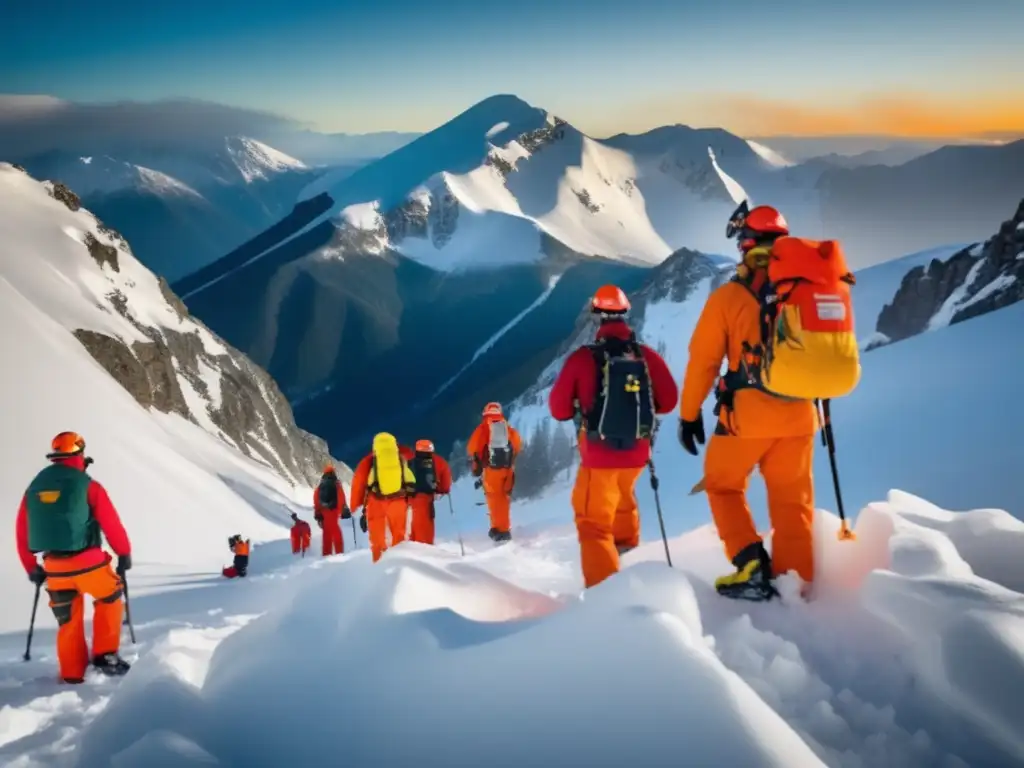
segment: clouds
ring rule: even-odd
[[[272,113],[195,100],[180,99],[151,102],[77,103],[64,101],[47,96],[0,95],[0,160],[18,160],[55,149],[74,152],[93,153],[113,152],[126,144],[173,148],[195,147],[233,135],[259,137],[300,127],[295,121]]]

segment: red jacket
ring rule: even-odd
[[[96,481],[92,479],[87,492],[87,500],[91,511],[110,547],[120,556],[131,554],[131,544],[117,511],[104,488]],[[31,574],[38,565],[35,554],[31,552],[28,546],[28,524],[26,500],[23,494],[16,519],[16,542],[19,558],[26,572]],[[75,569],[86,569],[102,565],[110,561],[110,557],[101,547],[92,547],[65,561],[69,565],[74,565]],[[84,456],[76,456],[64,459],[54,461],[84,471]]]
[[[549,404],[551,414],[558,421],[572,420],[576,410],[574,401],[578,401],[584,413],[592,409],[597,393],[597,368],[591,351],[584,346],[573,352],[567,359],[551,390]],[[644,466],[650,457],[650,440],[641,440],[631,450],[621,451],[612,449],[596,441],[582,439],[580,449],[582,466],[592,468],[634,468]],[[678,397],[678,388],[672,374],[663,358],[652,349],[640,344],[649,371],[656,414],[667,414],[674,410]],[[629,338],[632,329],[623,321],[606,322],[597,330],[596,339],[612,337],[624,340]]]
[[[311,529],[308,523],[303,520],[299,520],[291,527],[291,535],[297,538],[301,536],[311,537]]]

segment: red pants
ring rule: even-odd
[[[311,542],[311,537],[309,533],[300,533],[296,531],[292,531],[291,536],[291,545],[293,554],[304,553],[308,550]]]
[[[410,541],[433,545],[435,540],[435,497],[431,494],[420,493],[410,497],[410,507],[412,516]]]
[[[344,554],[344,544],[339,520],[335,519],[325,518],[323,523],[322,554],[325,557],[335,554]]]

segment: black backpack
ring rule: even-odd
[[[437,481],[433,454],[416,453],[411,468],[416,479],[415,486],[415,493],[421,493],[432,494],[436,493]]]
[[[597,394],[592,408],[585,416],[588,438],[618,450],[630,450],[639,440],[650,438],[654,433],[655,413],[650,375],[642,350],[632,333],[629,340],[607,338],[589,346],[597,369]]]
[[[319,502],[321,507],[328,509],[335,509],[338,505],[338,483],[335,477],[329,475],[322,478],[319,485]]]

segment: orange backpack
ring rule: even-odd
[[[817,241],[787,236],[774,241],[768,268],[768,286],[762,300],[762,333],[763,355],[760,368],[760,383],[769,393],[788,398],[814,400],[825,400],[850,394],[859,382],[861,371],[850,288],[855,282],[838,241]]]

